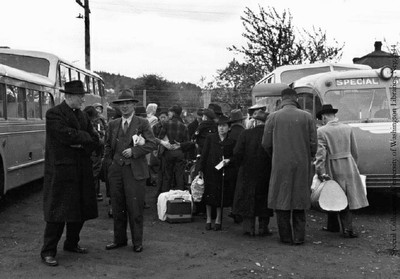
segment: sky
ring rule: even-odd
[[[91,49],[91,70],[101,71],[128,76],[134,78],[149,74],[155,74],[173,82],[190,82],[201,86],[218,74],[216,70],[225,68],[234,57],[241,62],[241,57],[226,48],[233,45],[240,46],[247,44],[242,35],[244,31],[241,18],[246,7],[257,13],[260,5],[265,8],[274,7],[280,13],[285,9],[291,11],[294,26],[299,29],[312,30],[313,26],[325,30],[329,41],[335,40],[345,45],[340,63],[352,63],[353,57],[361,57],[373,51],[375,41],[386,41],[388,46],[400,42],[400,0],[332,0],[328,1],[306,0],[200,0],[89,0],[90,14]],[[38,50],[53,53],[81,66],[85,66],[84,43],[84,20],[76,17],[80,14],[84,14],[84,9],[73,0],[1,0],[2,14],[0,18],[0,45],[18,49]]]

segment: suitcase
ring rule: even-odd
[[[181,198],[177,198],[177,199],[167,201],[166,221],[170,223],[180,223],[191,222],[192,220],[192,204],[191,200],[186,200]]]

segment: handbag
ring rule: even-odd
[[[192,197],[194,202],[199,202],[203,199],[202,198],[204,191],[204,180],[203,178],[199,173],[193,180],[191,184],[191,191]]]

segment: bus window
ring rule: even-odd
[[[4,118],[4,97],[6,93],[6,88],[5,84],[0,84],[0,117],[3,118]]]
[[[89,76],[85,76],[85,80],[87,85],[87,89],[89,93],[90,91],[90,94],[95,94],[95,93],[93,89],[93,78]]]
[[[65,82],[66,82],[70,81],[69,72],[69,68],[62,64],[61,63],[59,67],[60,71],[60,78],[59,83],[60,87],[64,87]]]
[[[46,92],[42,92],[41,99],[41,103],[42,115],[43,119],[45,115],[47,110],[54,106],[54,101],[51,94],[50,94]]]
[[[25,110],[24,101],[25,89],[14,86],[7,85],[7,118],[25,118]]]
[[[289,70],[285,71],[281,73],[281,82],[289,84],[294,81],[306,76],[307,76],[330,71],[330,67],[328,66],[324,66],[326,67],[320,67],[308,68]]]
[[[298,102],[301,108],[306,111],[310,113],[311,114],[313,114],[313,94],[307,93],[299,93],[298,96]]]
[[[389,112],[388,101],[385,88],[379,88],[377,89],[362,89],[340,90],[336,90],[328,91],[325,95],[324,103],[331,104],[339,110],[337,114],[340,121],[357,121],[367,120],[371,118],[384,118],[386,121],[389,117]]]
[[[70,79],[71,81],[76,80],[80,79],[79,78],[78,73],[75,69],[71,69],[70,73],[71,71],[71,79]]]
[[[40,113],[39,93],[38,91],[34,90],[28,90],[27,99],[26,107],[27,105],[27,118],[34,118],[39,119],[41,118]]]
[[[99,81],[96,79],[94,79],[94,84],[93,82],[94,88],[94,94],[97,95],[101,95],[101,94],[99,90],[99,85],[98,87]]]

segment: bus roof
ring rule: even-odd
[[[267,80],[272,76],[275,76],[274,83],[285,83],[289,84],[297,79],[311,74],[315,74],[323,72],[339,71],[356,70],[360,70],[371,69],[371,67],[367,65],[359,64],[347,64],[327,62],[322,62],[320,63],[303,64],[293,65],[286,65],[278,67],[270,73],[257,82],[256,84],[265,83],[271,83]],[[286,72],[286,73],[290,72],[297,73],[292,76],[284,77],[280,76]],[[310,70],[301,72],[301,70],[306,70]]]
[[[333,84],[335,80],[346,79],[369,78],[375,77],[378,78],[380,77],[380,69],[371,69],[367,70],[354,70],[348,71],[342,72],[344,71],[338,71],[323,73],[307,76],[295,81],[292,86],[293,88],[306,87],[312,86],[313,87],[318,86],[329,84]],[[400,76],[400,71],[395,70],[393,74],[394,77],[399,78]]]
[[[48,60],[50,63],[50,67],[48,75],[48,79],[49,78],[53,80],[57,76],[56,73],[59,61],[66,64],[70,65],[70,66],[86,73],[88,73],[99,78],[101,78],[100,76],[93,72],[82,67],[76,66],[71,62],[56,55],[49,53],[40,51],[26,50],[14,49],[4,48],[0,48],[0,55],[1,53],[8,54],[12,54],[20,56],[24,56],[40,58]]]
[[[50,79],[40,75],[26,72],[18,69],[14,68],[1,64],[0,65],[0,81],[3,77],[7,77],[15,79],[22,81],[33,83],[39,85],[52,87],[53,85],[52,81]]]

